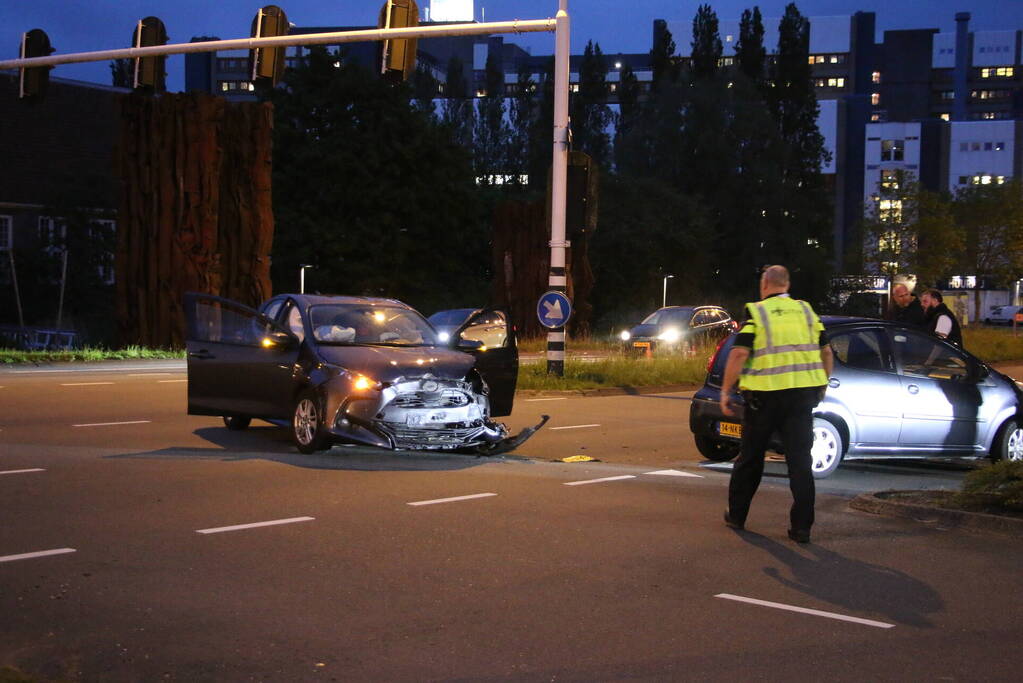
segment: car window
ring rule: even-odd
[[[429,322],[436,326],[452,326],[456,327],[461,325],[473,311],[475,309],[454,309],[435,313],[428,318]]]
[[[294,303],[290,303],[286,316],[286,324],[289,330],[302,342],[305,337],[305,332],[302,321],[300,312],[298,308]]]
[[[968,373],[968,364],[966,358],[952,347],[934,338],[910,332],[898,332],[893,335],[903,374],[938,379],[951,379],[957,377],[966,377]]]
[[[265,307],[263,310],[264,315],[272,320],[276,320],[278,314],[283,304],[283,300],[275,300]]]
[[[223,301],[198,299],[189,315],[189,339],[200,342],[221,343],[245,346],[261,346],[263,340],[274,327],[271,321],[253,311],[242,309]]]
[[[364,304],[322,304],[312,306],[309,313],[314,338],[321,343],[346,344],[382,344],[400,346],[438,345],[435,331],[425,319],[414,310],[399,306]]]
[[[506,319],[503,313],[498,311],[482,312],[474,317],[460,335],[460,339],[480,342],[489,348],[501,348],[506,346],[508,342],[508,328]]]
[[[882,336],[878,330],[859,330],[851,332],[831,335],[830,344],[836,358],[841,364],[850,367],[865,370],[882,371],[888,369]]]

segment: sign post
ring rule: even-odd
[[[568,127],[569,123],[568,102],[570,42],[570,22],[568,12],[568,0],[559,0],[559,10],[556,16],[555,39],[553,156],[552,167],[550,266],[548,286],[551,291],[544,295],[545,298],[553,292],[565,293],[567,289],[566,264],[566,250],[570,244],[566,239],[566,199],[569,145]],[[561,378],[564,374],[564,367],[566,336],[563,320],[562,325],[549,329],[547,345],[547,372]]]

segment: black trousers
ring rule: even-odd
[[[777,431],[784,447],[793,502],[790,512],[790,526],[792,530],[809,532],[814,520],[815,488],[811,467],[812,427],[812,410],[818,401],[818,388],[800,388],[768,392],[751,392],[747,394],[740,454],[733,467],[729,487],[729,514],[735,522],[744,523],[753,497],[759,486],[763,475],[765,454],[772,434]]]

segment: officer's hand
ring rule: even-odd
[[[726,416],[733,416],[734,412],[730,406],[730,398],[727,392],[722,392],[721,397],[719,402],[720,404],[721,412]]]

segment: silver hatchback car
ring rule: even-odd
[[[842,461],[890,456],[901,458],[947,456],[1023,460],[1023,423],[1017,415],[1023,402],[1023,393],[1013,379],[993,369],[974,356],[923,331],[884,321],[858,318],[823,317],[836,361],[825,398],[814,410],[813,476],[823,478],[834,472]],[[689,420],[700,453],[711,460],[724,461],[737,456],[742,427],[740,418],[724,417],[719,408],[720,387],[726,358],[735,336],[724,340],[709,365],[705,385],[694,395]],[[742,405],[742,396],[734,395],[735,404]]]

